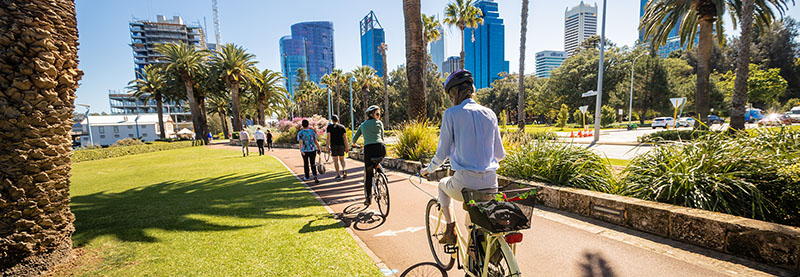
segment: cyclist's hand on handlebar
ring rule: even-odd
[[[419,174],[421,177],[425,177],[430,173],[427,169],[427,167],[423,167],[420,171]]]

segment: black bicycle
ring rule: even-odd
[[[380,164],[385,157],[377,157],[370,160],[375,166],[375,174],[372,180],[373,198],[375,202],[378,206],[379,210],[384,217],[388,216],[390,208],[390,200],[388,186],[388,179],[382,168]]]

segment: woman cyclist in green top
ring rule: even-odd
[[[376,165],[372,163],[372,158],[385,157],[386,153],[386,149],[384,143],[384,128],[382,123],[380,120],[381,116],[381,112],[379,107],[375,105],[371,105],[365,112],[368,119],[360,125],[355,133],[352,141],[355,142],[363,133],[364,139],[364,152],[365,174],[365,179],[364,186],[366,199],[364,203],[368,207],[371,203],[372,185],[372,181],[374,174],[374,169]]]

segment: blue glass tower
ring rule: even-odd
[[[334,57],[333,23],[328,21],[321,21],[317,22],[304,22],[295,24],[291,26],[291,35],[280,38],[280,56],[283,75],[287,77],[286,84],[287,89],[292,96],[298,84],[295,84],[297,69],[302,68],[306,71],[311,81],[319,83],[322,76],[331,72],[335,66]]]
[[[465,61],[464,68],[472,72],[475,80],[475,85],[477,89],[489,87],[493,81],[502,78],[497,75],[502,72],[508,72],[509,68],[509,62],[505,60],[504,53],[504,28],[503,19],[499,18],[498,4],[491,0],[480,0],[474,5],[482,11],[484,23],[474,30],[474,40],[473,37],[473,29],[465,29],[463,35],[465,50]]]
[[[360,30],[361,52],[362,65],[367,65],[376,70],[376,74],[382,77],[384,73],[383,70],[383,58],[379,48],[385,41],[385,34],[384,30],[375,16],[374,12],[370,11],[360,22]]]
[[[668,56],[672,52],[677,50],[686,49],[686,45],[682,46],[680,45],[679,29],[681,22],[680,19],[677,24],[670,32],[665,45],[660,46],[656,51],[659,57],[664,58]],[[640,21],[644,14],[646,4],[653,0],[640,0]],[[644,41],[644,35],[643,30],[639,30],[639,41],[642,42]]]

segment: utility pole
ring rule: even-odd
[[[594,142],[598,142],[600,138],[601,118],[602,97],[603,91],[603,81],[604,59],[605,37],[605,33],[607,2],[608,1],[604,0],[603,5],[602,25],[601,34],[600,49],[599,62],[597,90],[596,102],[595,119]]]

